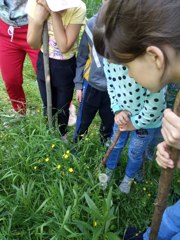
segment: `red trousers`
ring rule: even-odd
[[[11,101],[13,107],[15,111],[17,111],[22,114],[26,114],[26,99],[25,94],[23,88],[23,66],[25,59],[27,53],[31,60],[35,73],[36,71],[36,63],[38,55],[39,50],[33,50],[28,44],[26,39],[28,26],[26,25],[21,27],[15,28],[7,24],[0,19],[0,68],[3,80],[5,84],[8,95]]]

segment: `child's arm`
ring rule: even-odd
[[[34,49],[38,49],[41,47],[42,43],[42,39],[43,25],[46,19],[48,18],[49,14],[49,13],[46,8],[39,4],[37,4],[35,8],[35,12],[33,18],[30,16],[28,16],[28,26],[27,41],[32,48]]]
[[[63,26],[62,17],[63,11],[59,12],[51,12],[52,19],[53,25],[54,34],[59,50],[63,53],[65,53],[69,51],[74,44],[78,37],[82,24],[71,24],[67,26],[68,27]]]
[[[84,75],[84,71],[87,71],[90,66],[90,63],[87,62],[90,56],[90,53],[88,45],[88,38],[86,32],[87,31],[84,31],[79,45],[77,58],[76,63],[76,75],[74,79],[75,86],[76,92],[76,99],[78,103],[80,103],[82,99],[83,95],[83,91]]]

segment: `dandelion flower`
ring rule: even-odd
[[[60,169],[61,167],[60,163],[58,166],[57,164],[57,169]]]
[[[74,169],[73,168],[69,168],[68,170],[70,173],[74,172]]]
[[[144,186],[143,190],[146,191],[146,188]]]
[[[49,160],[48,156],[45,160],[45,162],[48,162]]]
[[[37,166],[34,166],[34,170],[37,170]]]
[[[97,222],[95,221],[93,221],[93,227],[96,227],[97,226]]]
[[[63,154],[63,158],[66,159],[69,157],[68,154]]]
[[[55,144],[52,144],[51,147],[54,148],[55,148]]]
[[[66,153],[69,154],[70,152],[70,150],[67,150]]]
[[[151,197],[151,194],[149,192],[148,197]]]
[[[88,141],[89,139],[90,138],[85,138],[85,141]]]

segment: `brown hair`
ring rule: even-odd
[[[180,0],[109,0],[100,10],[97,19],[96,26],[94,30],[94,43],[97,50],[100,54],[117,63],[126,63],[145,53],[147,47],[153,45],[159,47],[164,53],[166,59],[168,59],[163,48],[167,44],[172,46],[176,50],[180,50]]]

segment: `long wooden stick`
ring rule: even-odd
[[[53,127],[52,126],[52,100],[51,83],[50,78],[49,61],[49,42],[48,31],[47,20],[44,24],[43,30],[43,34],[42,39],[43,37],[43,55],[44,67],[45,79],[46,87],[47,105],[47,112],[49,128]]]
[[[120,130],[117,131],[119,132],[117,132],[114,140],[109,148],[101,162],[102,165],[105,165],[108,158],[113,149],[117,142],[120,136]]]
[[[161,222],[163,213],[165,209],[167,204],[167,200],[171,184],[173,176],[174,170],[175,169],[166,168],[168,169],[162,169],[159,181],[158,192],[157,197],[155,201],[155,208],[152,220],[150,238],[150,240],[156,240],[158,236],[159,229]],[[180,154],[180,150],[178,150],[172,147],[170,147],[170,157],[174,162],[174,163],[176,167]],[[179,117],[180,115],[180,91],[176,97],[176,100],[174,106],[174,111]]]

